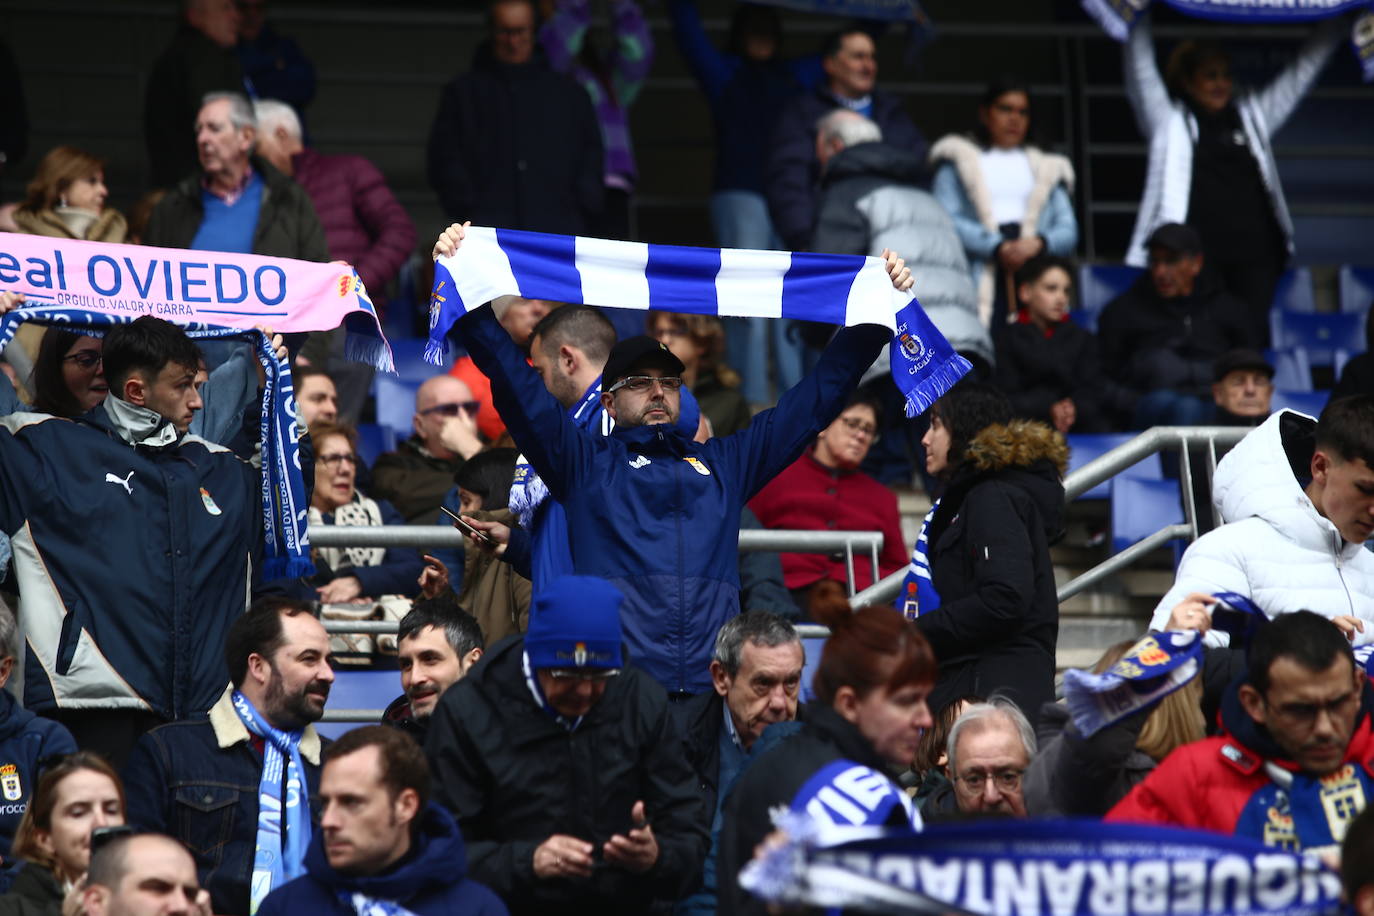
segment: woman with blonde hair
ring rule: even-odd
[[[83,877],[90,863],[93,830],[119,826],[125,824],[126,804],[124,788],[113,768],[102,756],[87,752],[77,752],[62,758],[42,774],[17,831],[12,854],[26,863],[0,902],[0,916],[59,916],[66,893]]]
[[[1047,704],[1042,708],[1039,729],[1040,749],[1025,776],[1025,798],[1028,812],[1035,817],[1078,816],[1102,817],[1174,749],[1205,737],[1206,722],[1202,709],[1202,679],[1200,674],[1179,689],[1167,695],[1155,705],[1084,738],[1063,704]],[[1092,668],[1093,674],[1103,674],[1115,665],[1139,640],[1129,639],[1110,646]]]
[[[125,218],[117,211],[104,205],[109,192],[104,183],[105,161],[76,147],[60,146],[49,151],[40,162],[34,177],[27,186],[25,198],[14,211],[13,218],[21,232],[44,236],[119,243],[125,240],[127,229]]]

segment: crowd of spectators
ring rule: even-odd
[[[875,256],[974,368],[913,422],[886,369],[887,328],[635,311],[507,296],[470,311],[453,327],[460,358],[417,385],[409,439],[366,462],[359,424],[375,417],[370,372],[346,361],[343,329],[266,339],[292,366],[308,528],[457,525],[464,547],[313,546],[310,576],[265,577],[261,499],[270,488],[256,421],[265,381],[249,346],[203,341],[152,315],[95,335],[30,323],[7,348],[0,383],[0,872],[0,913],[764,913],[739,873],[771,841],[779,805],[828,822],[914,831],[961,819],[1075,816],[1196,827],[1345,859],[1350,904],[1374,913],[1370,858],[1374,691],[1354,651],[1374,641],[1374,394],[1364,356],[1351,362],[1321,417],[1271,409],[1277,369],[1267,354],[1270,300],[1296,240],[1269,141],[1317,78],[1340,32],[1323,26],[1266,88],[1237,90],[1220,47],[1183,41],[1160,74],[1147,16],[1123,51],[1124,80],[1150,156],[1129,263],[1146,269],[1090,323],[1075,315],[1075,168],[1067,157],[1031,143],[1035,98],[1020,77],[991,77],[964,134],[927,143],[906,104],[878,84],[879,23],[841,26],[811,56],[785,57],[778,10],[741,3],[724,50],[708,39],[695,0],[669,0],[675,45],[710,105],[716,140],[711,218],[719,245]],[[262,0],[185,0],[175,37],[152,66],[143,118],[152,190],[127,217],[109,206],[102,157],[67,144],[44,153],[21,200],[0,208],[0,229],[29,235],[351,263],[380,311],[418,308],[392,291],[417,245],[416,227],[371,161],[315,150],[307,127],[316,74],[302,48],[272,27]],[[492,0],[472,66],[441,89],[425,152],[429,181],[448,217],[504,228],[629,239],[639,170],[628,117],[657,53],[637,0],[613,0],[605,31],[586,0]],[[1051,546],[1063,535],[1069,436],[1171,425],[1254,426],[1197,491],[1225,522],[1189,546],[1144,635],[1108,648],[1091,673],[1103,684],[1182,631],[1207,646],[1191,681],[1096,729],[1055,696],[1059,604]],[[882,532],[873,566],[840,555],[740,553],[740,529]],[[348,669],[400,670],[376,701],[377,721],[328,740],[317,726]],[[851,607],[848,596],[907,568],[896,606]],[[921,488],[931,500],[914,545],[904,539],[899,498]],[[461,248],[468,225],[455,222],[434,243],[435,259]],[[804,643],[799,623],[827,625],[823,647]],[[1228,618],[1247,598],[1259,613],[1241,630]],[[323,622],[393,623],[350,633]],[[0,290],[0,316],[28,304]]]

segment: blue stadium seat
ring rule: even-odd
[[[815,697],[812,682],[820,661],[821,655],[826,642],[826,637],[809,637],[802,640],[805,656],[805,660],[799,694],[800,702],[805,703],[812,701]]]
[[[1290,311],[1311,313],[1316,311],[1316,306],[1311,273],[1306,266],[1284,270],[1275,289],[1272,305],[1273,309],[1286,309]]]
[[[1272,382],[1275,387],[1292,391],[1311,391],[1313,387],[1311,369],[1306,350],[1300,347],[1279,350],[1264,350],[1265,359],[1276,369]]]
[[[1114,480],[1111,495],[1110,517],[1113,553],[1117,553],[1168,525],[1180,523],[1184,521],[1178,480],[1156,480],[1122,476]],[[1179,538],[1169,542],[1175,553],[1175,567],[1181,556],[1183,545]]]
[[[1339,270],[1339,287],[1340,311],[1345,312],[1367,314],[1374,303],[1374,267],[1359,267],[1344,265]]]
[[[1078,288],[1078,301],[1082,319],[1074,319],[1096,334],[1098,316],[1108,303],[1127,289],[1143,271],[1139,268],[1117,264],[1104,264],[1096,265],[1084,264],[1079,267]]]
[[[390,339],[397,376],[401,381],[418,383],[446,371],[423,360],[423,356],[426,340],[421,338]]]
[[[357,428],[358,442],[358,452],[364,464],[370,468],[374,463],[379,455],[391,451],[395,448],[396,440],[395,432],[389,427],[378,424],[359,424]]]
[[[1133,439],[1139,433],[1077,434],[1070,433],[1066,438],[1070,449],[1069,462],[1069,471],[1076,470],[1109,451]],[[1154,454],[1123,471],[1119,476],[1129,476],[1147,479],[1161,479],[1163,475],[1160,455]],[[1080,495],[1078,499],[1107,499],[1111,494],[1111,478]]]
[[[1365,338],[1364,330],[1365,316],[1357,313],[1307,313],[1275,308],[1270,314],[1272,344],[1276,350],[1300,347],[1306,350],[1309,364],[1313,366],[1335,365],[1338,350],[1357,351],[1363,349]]]
[[[374,391],[376,402],[376,417],[379,424],[393,430],[397,438],[401,440],[408,438],[413,430],[415,396],[420,385],[418,381],[410,382],[404,381],[385,373],[377,373],[374,379]]]
[[[385,709],[401,692],[399,674],[397,670],[337,670],[326,709],[375,709],[380,711]],[[316,723],[316,728],[323,736],[333,739],[347,731],[368,723]]]
[[[1295,391],[1276,389],[1273,394],[1270,408],[1275,412],[1285,408],[1295,410],[1313,417],[1319,416],[1330,396],[1330,391]]]

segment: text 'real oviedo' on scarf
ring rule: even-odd
[[[1314,856],[1268,847],[1253,839],[1177,828],[1081,820],[1034,821],[1003,819],[937,825],[919,833],[896,831],[878,835],[874,828],[811,829],[795,811],[782,818],[787,843],[775,843],[740,872],[740,885],[769,902],[903,914],[978,914],[982,916],[1131,916],[1135,914],[1188,914],[1192,916],[1254,916],[1281,913],[1285,916],[1318,916],[1340,913],[1341,885],[1339,877]]]
[[[210,251],[173,249],[62,239],[9,233],[0,236],[0,291],[24,292],[29,304],[63,307],[72,313],[95,312],[134,318],[147,313],[183,325],[199,324],[248,330],[264,324],[281,333],[327,331],[343,326],[346,333],[345,357],[393,372],[392,355],[362,281],[350,265]]]
[[[299,748],[304,730],[284,732],[271,725],[242,693],[236,690],[231,693],[233,708],[246,729],[264,740],[264,758],[258,793],[259,812],[255,840],[255,851],[250,884],[250,913],[256,913],[261,901],[273,890],[305,873],[304,859],[312,834],[311,819],[304,765]],[[283,824],[286,832],[285,844],[282,837]]]
[[[892,376],[905,398],[907,416],[919,415],[972,368],[953,350],[911,294],[894,290],[882,259],[874,257],[672,246],[469,226],[461,247],[451,256],[438,258],[430,307],[430,335],[424,358],[442,365],[448,331],[461,316],[503,295],[642,310],[649,309],[720,316],[798,319],[842,325],[877,324],[893,330],[890,358]]]
[[[264,539],[263,576],[268,579],[309,575],[314,571],[309,554],[307,523],[308,500],[302,475],[292,376],[287,359],[279,358],[262,332],[202,323],[181,318],[175,322],[194,340],[242,338],[250,341],[265,372],[260,427],[263,472],[261,495]],[[132,322],[139,314],[107,312],[59,305],[36,304],[23,306],[0,317],[0,350],[6,346],[24,321],[57,326],[98,337],[115,326]]]
[[[1374,0],[1239,0],[1159,0],[1174,11],[1192,17],[1238,24],[1294,25],[1354,13],[1351,34],[1351,42],[1366,82],[1374,80]],[[1114,40],[1125,42],[1138,20],[1148,11],[1153,0],[1081,0],[1082,9]]]

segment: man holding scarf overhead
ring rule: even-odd
[[[842,408],[864,372],[894,336],[891,327],[858,322],[839,331],[812,372],[739,433],[698,443],[676,428],[681,408],[681,363],[662,345],[646,336],[619,342],[611,352],[603,374],[602,403],[617,425],[610,436],[592,436],[577,428],[502,328],[490,304],[470,309],[454,326],[475,363],[491,379],[494,400],[518,446],[566,511],[575,572],[609,579],[626,597],[621,619],[632,660],[653,675],[671,695],[710,691],[709,660],[719,626],[738,613],[738,529],[741,508],[775,475],[789,465]],[[693,250],[651,246],[651,257],[676,258],[682,276],[697,268],[721,299],[732,294],[723,269],[714,274],[691,262]],[[897,255],[885,252],[886,279],[900,292],[911,287],[911,275]],[[435,259],[452,257],[465,237],[465,227],[453,225],[438,239]],[[441,264],[436,272],[436,297],[447,276],[461,296],[470,280]],[[591,286],[591,267],[587,267],[577,295]],[[652,302],[657,280],[644,275]],[[605,245],[599,241],[577,239],[577,246]],[[788,280],[778,278],[786,298]],[[534,242],[556,238],[528,236]]]
[[[304,859],[318,818],[310,803],[318,794],[322,740],[311,724],[321,718],[333,680],[328,635],[305,603],[269,597],[256,603],[232,625],[223,649],[234,689],[225,691],[207,717],[160,726],[141,738],[124,772],[129,822],[142,830],[171,835],[193,852],[202,887],[209,889],[214,913],[244,916],[253,912],[271,890],[305,874]]]

